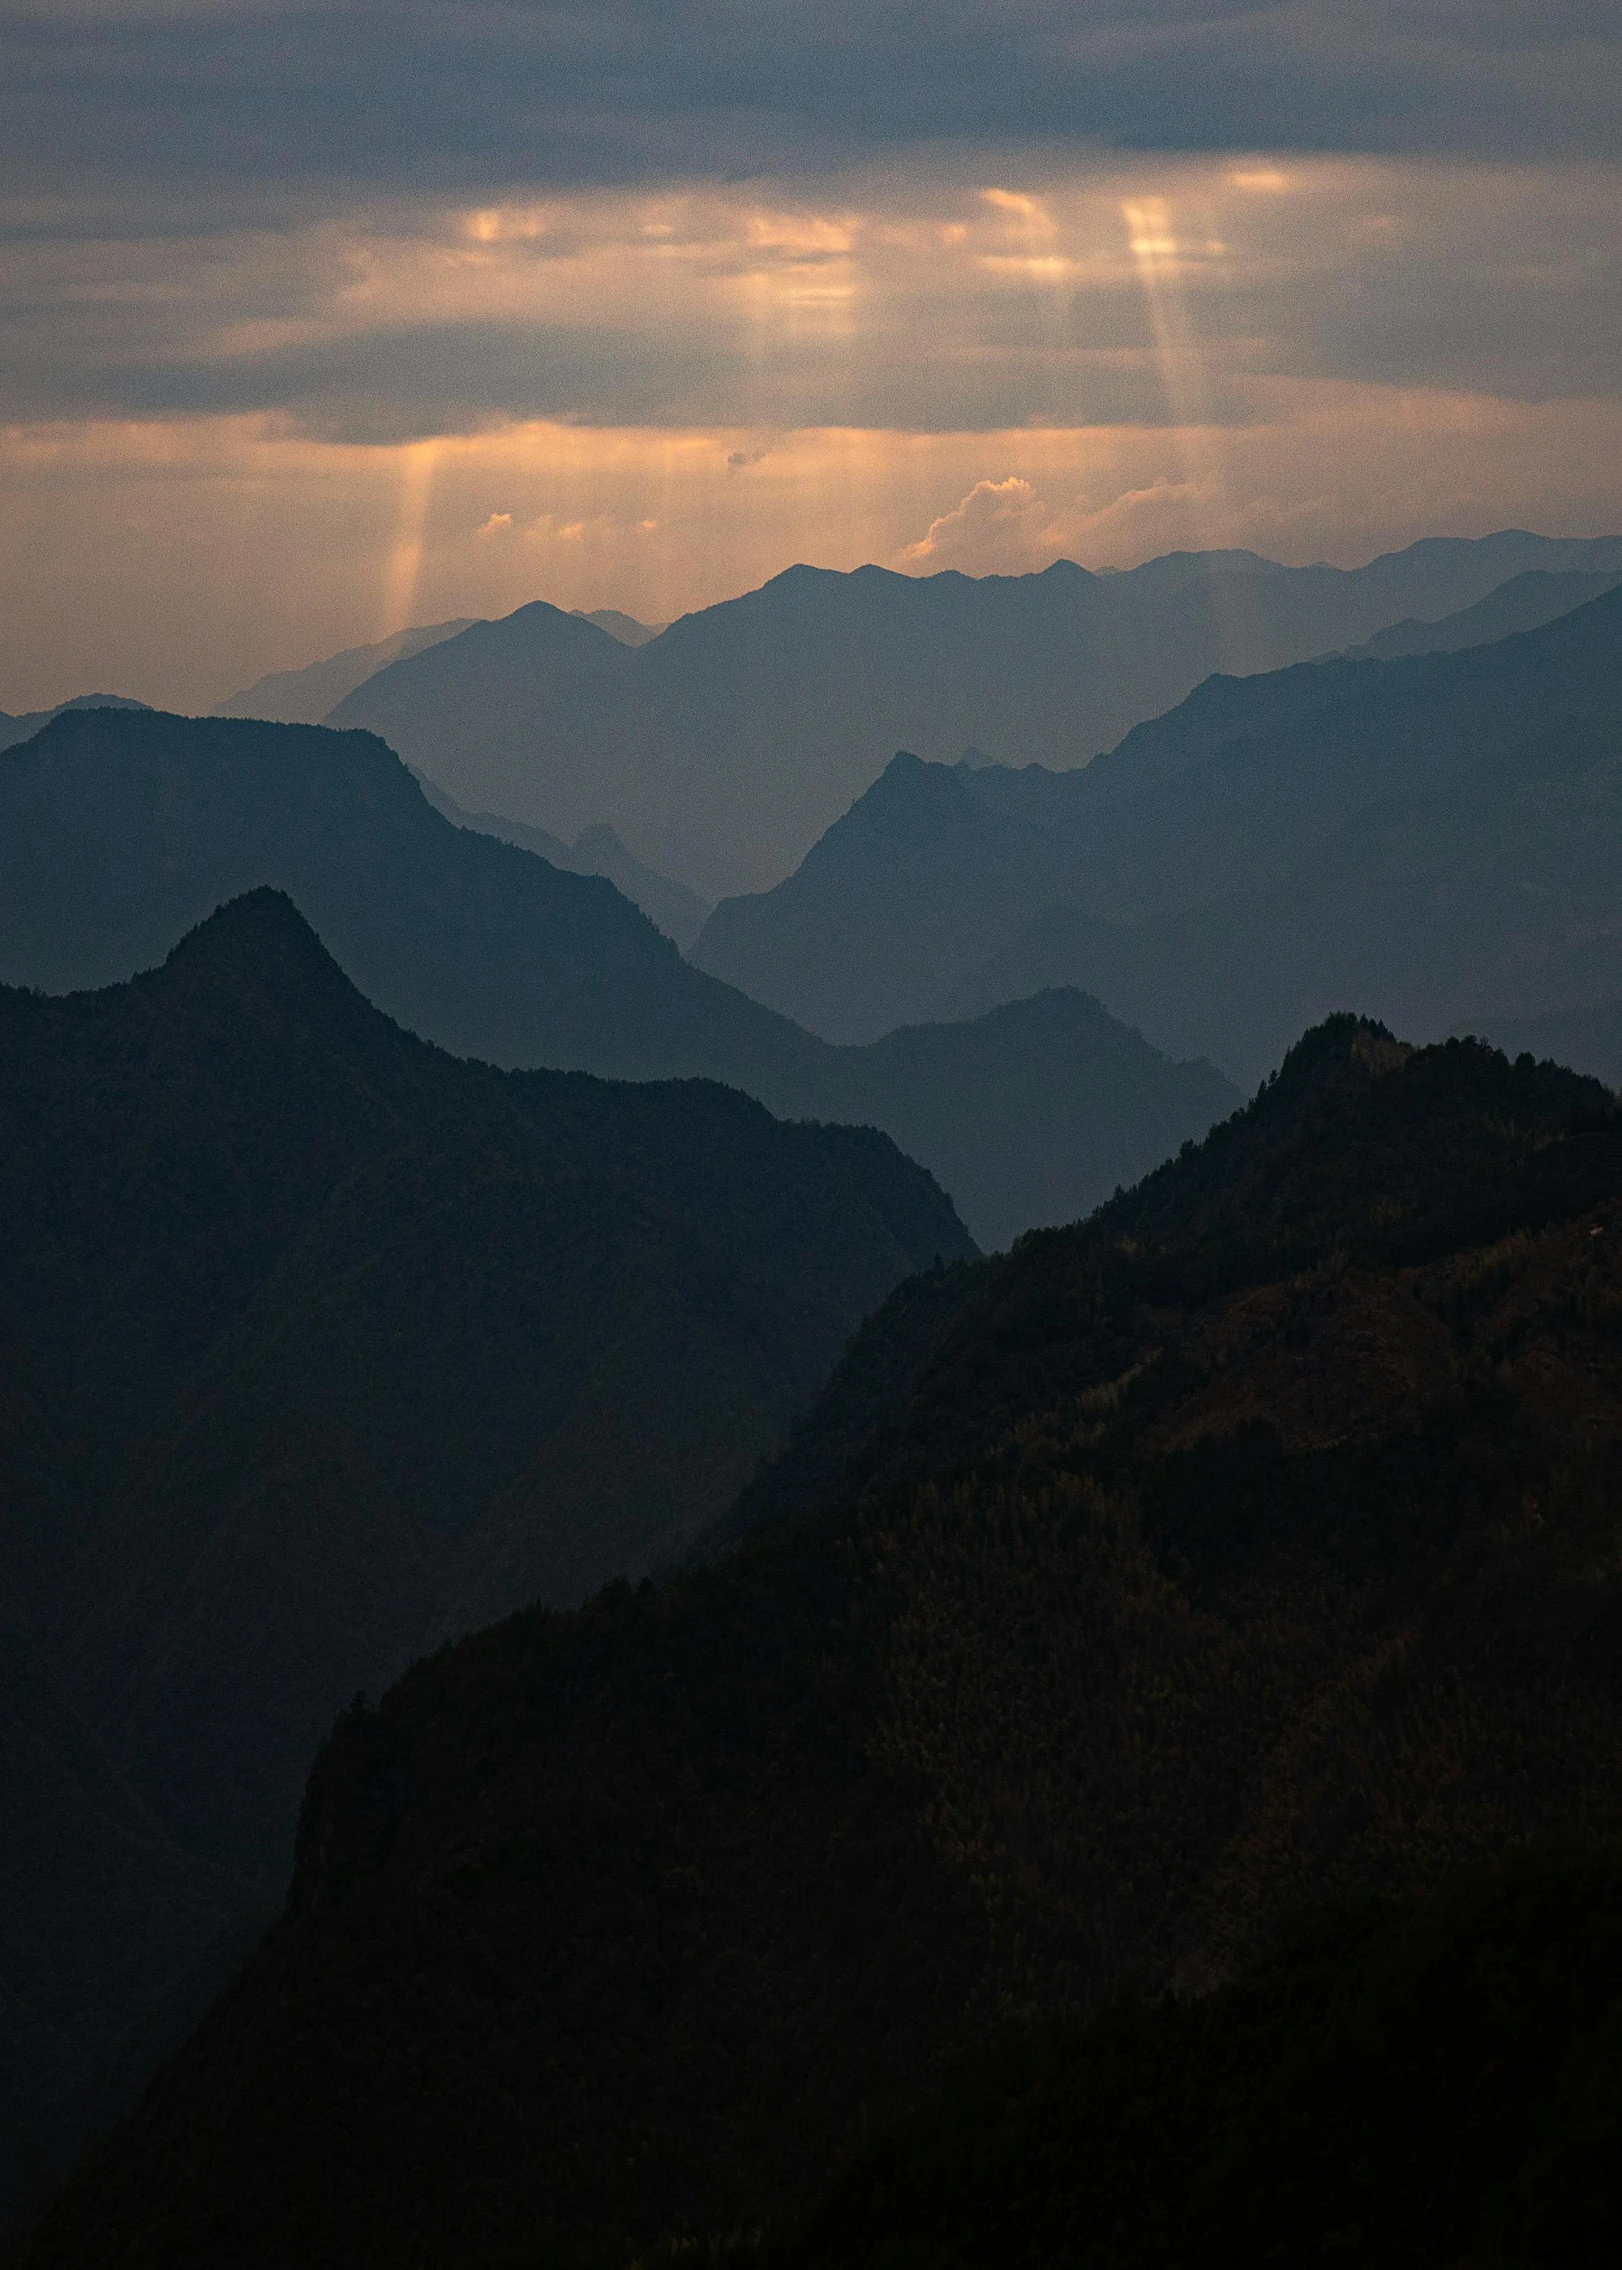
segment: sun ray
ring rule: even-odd
[[[388,636],[411,625],[423,561],[427,521],[440,442],[430,437],[402,448],[399,502],[395,535],[386,558],[380,614],[380,636]]]
[[[1169,199],[1156,194],[1123,201],[1121,211],[1153,341],[1157,368],[1172,426],[1170,439],[1179,463],[1192,549],[1217,549],[1216,534],[1230,519],[1222,454],[1202,344],[1191,316],[1185,284],[1185,254]],[[1225,662],[1237,649],[1229,589],[1220,579],[1210,586],[1219,647]],[[1213,258],[1208,240],[1201,238],[1206,252]]]

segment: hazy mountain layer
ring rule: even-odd
[[[293,723],[317,723],[348,694],[383,667],[422,652],[470,627],[471,618],[460,618],[437,624],[407,628],[381,641],[357,646],[297,670],[270,673],[215,705],[212,715]]]
[[[973,1249],[939,1187],[872,1130],[779,1124],[748,1099],[709,1083],[614,1085],[577,1074],[500,1072],[447,1057],[396,1027],[355,992],[286,899],[263,890],[232,903],[132,984],[59,998],[0,989],[0,1212],[0,1501],[5,1507],[7,1861],[0,1868],[0,1976],[10,2125],[240,1910],[280,1890],[301,1787],[332,1714],[360,1688],[378,1691],[429,1643],[538,1599],[568,1601],[670,1557],[728,1501],[824,1376],[853,1327],[902,1277]]]
[[[676,947],[605,881],[562,871],[529,852],[447,822],[395,757],[371,735],[267,724],[98,713],[68,716],[0,761],[0,979],[57,990],[110,983],[160,959],[180,934],[228,898],[265,883],[287,891],[363,994],[414,1030],[454,1052],[509,1066],[542,1065],[636,1079],[704,1075],[740,1087],[786,1117],[895,1121],[918,1157],[943,1173],[976,1239],[994,1245],[1043,1220],[1075,1218],[1239,1100],[1211,1068],[1168,1063],[1072,993],[1034,1013],[1043,1045],[1021,1049],[1006,1017],[921,1033],[878,1052],[837,1050],[684,962]]]
[[[1261,1077],[1306,1022],[1353,999],[1430,1036],[1481,1020],[1614,999],[1622,986],[1622,590],[1615,589],[1539,629],[1467,652],[1361,662],[1333,659],[1247,679],[1217,678],[1082,772],[931,766],[900,757],[777,890],[719,905],[692,956],[698,964],[836,1040],[861,1041],[907,1018],[960,1015],[1052,985],[1079,985],[1174,1055],[1206,1055],[1246,1085]]]
[[[667,624],[649,625],[616,609],[607,608],[594,610],[577,609],[572,611],[604,630],[627,646],[639,646],[658,636]]]
[[[492,813],[468,813],[425,774],[417,776],[426,799],[453,824],[526,848],[566,871],[604,876],[684,951],[694,943],[713,909],[695,893],[632,858],[614,831],[602,822],[582,831],[572,846],[546,832]]]
[[[1541,626],[1615,586],[1617,575],[1603,572],[1529,570],[1510,579],[1478,603],[1434,621],[1411,619],[1389,626],[1364,643],[1348,650],[1346,659],[1390,659],[1411,654],[1460,650],[1489,643]]]
[[[1023,577],[903,576],[870,565],[847,575],[797,566],[745,596],[682,618],[634,652],[585,620],[538,602],[379,672],[332,711],[329,723],[371,728],[470,810],[495,810],[572,840],[583,826],[606,820],[639,858],[711,899],[776,883],[877,776],[898,745],[936,761],[956,761],[970,746],[1005,765],[1081,766],[1138,722],[1167,710],[1214,670],[1257,672],[1346,646],[1403,617],[1452,613],[1526,569],[1622,572],[1622,539],[1558,540],[1508,532],[1476,541],[1430,539],[1357,570],[1282,567],[1245,552],[1170,555],[1123,574],[1094,575],[1067,561]]]
[[[332,708],[382,668],[423,651],[468,628],[475,618],[458,618],[442,623],[408,628],[376,642],[347,649],[301,669],[271,673],[213,706],[212,715],[295,723],[320,723]],[[584,616],[624,644],[636,646],[655,636],[663,626],[648,626],[616,610],[605,608]]]
[[[525,1615],[417,1667],[376,1709],[347,1713],[313,1775],[287,1914],[138,2113],[58,2207],[29,2258],[33,2264],[458,2264],[528,2242],[555,2263],[592,2241],[608,2263],[668,2234],[732,2234],[779,2221],[955,2051],[1013,2021],[1104,2006],[1127,1985],[1208,1990],[1286,1937],[1304,1901],[1417,1895],[1531,1835],[1613,1836],[1622,1824],[1614,1476],[1622,1446],[1622,1119],[1597,1085],[1457,1044],[1418,1053],[1347,1018],[1312,1034],[1243,1116],[1089,1224],[902,1289],[854,1343],[808,1425],[751,1493],[756,1514],[802,1507],[806,1460],[843,1471],[808,1516],[768,1523],[742,1550],[659,1590],[618,1589],[569,1617]],[[1498,1925],[1478,1904],[1465,1925],[1499,1960],[1481,2040],[1525,2004]],[[1374,2008],[1453,2009],[1432,1969],[1404,1988],[1399,1934]],[[1117,2198],[1148,2236],[1191,2195],[1144,2181]],[[1240,2166],[1279,2167],[1292,2200],[1320,2162],[1276,2151],[1270,2122]],[[1130,2051],[1133,2097],[1171,2115],[1150,2049]],[[1548,1980],[1576,1978],[1547,1913],[1535,1924]],[[1167,2059],[1194,2058],[1201,2021],[1166,2016]],[[1267,2026],[1236,2037],[1267,2106]],[[1128,2127],[1109,2155],[1117,2182],[1157,2134]],[[1354,2184],[1362,2163],[1343,2122],[1326,2157]],[[1355,1941],[1332,1961],[1349,1989],[1370,1978]],[[1286,2022],[1336,1989],[1304,1973]],[[1344,2035],[1378,2072],[1380,2036],[1356,2021]],[[1190,2174],[1209,2165],[1199,2120],[1186,2133]],[[1457,2027],[1434,2046],[1450,2073],[1466,2048]],[[985,2150],[1022,2148],[1020,2126],[986,2131]]]

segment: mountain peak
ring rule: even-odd
[[[1103,1210],[1111,1224],[1133,1238],[1195,1244],[1225,1238],[1277,1256],[1331,1243],[1347,1251],[1419,1254],[1438,1237],[1486,1244],[1504,1233],[1505,1192],[1547,1151],[1553,1158],[1560,1138],[1587,1127],[1622,1128],[1614,1100],[1599,1082],[1549,1063],[1514,1062],[1478,1039],[1455,1039],[1425,1047],[1407,1046],[1374,1019],[1341,1012],[1305,1033],[1249,1105]],[[1594,1170],[1579,1163],[1569,1172],[1615,1178],[1613,1153]],[[1563,1169],[1548,1168],[1551,1193]]]
[[[227,900],[179,940],[161,965],[132,981],[166,999],[203,1007],[205,1019],[217,1017],[224,1002],[230,1022],[263,1030],[285,1026],[355,1040],[366,1027],[391,1036],[413,1050],[421,1045],[358,991],[289,894],[277,887],[260,886]]]
[[[240,952],[243,948],[290,947],[331,962],[318,937],[287,891],[263,884],[227,900],[181,938],[166,958],[165,967],[197,957]]]

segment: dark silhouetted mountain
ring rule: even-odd
[[[1622,982],[1622,592],[1616,588],[1536,630],[1467,652],[1364,662],[1329,660],[1247,679],[1217,678],[1081,772],[931,766],[901,757],[776,891],[720,904],[691,956],[696,963],[834,1039],[857,1042],[912,1018],[959,1016],[1057,984],[1081,987],[1173,1055],[1206,1055],[1244,1085],[1256,1081],[1304,1026],[1351,997],[1428,1038],[1479,1022],[1616,998]]]
[[[0,712],[0,751],[30,738],[59,715],[85,709],[145,710],[150,706],[122,695],[90,694],[76,697],[52,709],[12,716]]]
[[[358,995],[284,896],[262,890],[231,903],[131,984],[58,998],[0,989],[0,1459],[6,1529],[4,1747],[9,1832],[0,1877],[0,1980],[11,2125],[242,1909],[274,1900],[310,1760],[340,1703],[391,1681],[426,1644],[534,1600],[568,1601],[670,1557],[723,1507],[827,1372],[852,1328],[904,1276],[973,1249],[939,1187],[873,1130],[780,1124],[753,1101],[707,1082],[623,1085],[566,1073],[506,1073],[448,1057],[401,1030]]]
[[[417,654],[467,629],[473,619],[461,618],[438,624],[408,628],[380,641],[355,647],[298,670],[271,673],[215,705],[212,715],[290,723],[318,724],[333,707],[382,667]]]
[[[1238,1099],[1211,1071],[1160,1060],[1072,995],[1037,1018],[1052,1055],[1012,1048],[1007,1019],[934,1029],[879,1053],[837,1050],[696,969],[607,881],[562,871],[528,851],[452,824],[431,808],[406,768],[372,735],[268,724],[98,712],[63,718],[0,761],[0,980],[58,990],[111,983],[161,958],[181,933],[227,899],[265,883],[288,892],[353,982],[383,1010],[437,1045],[507,1067],[543,1065],[636,1079],[705,1075],[746,1090],[784,1117],[877,1120],[899,1113],[925,1164],[948,1159],[961,1179],[951,1192],[977,1240],[1001,1244],[1023,1227],[1080,1215]],[[561,615],[575,635],[604,635]]]
[[[572,846],[542,830],[490,813],[468,813],[426,775],[416,775],[427,801],[455,824],[532,851],[565,871],[604,876],[684,951],[695,943],[712,908],[694,892],[632,859],[615,832],[603,822],[582,831]]]
[[[1411,619],[1389,626],[1369,640],[1347,650],[1346,659],[1388,659],[1414,654],[1460,650],[1492,642],[1541,626],[1615,586],[1617,574],[1604,572],[1529,570],[1510,579],[1476,604],[1434,621]]]
[[[668,626],[664,624],[648,625],[618,610],[612,608],[595,610],[571,610],[605,631],[625,645],[635,647],[645,644]]]
[[[584,826],[606,820],[641,859],[714,899],[775,884],[877,776],[898,745],[953,762],[969,747],[1006,765],[1079,766],[1179,700],[1214,670],[1263,671],[1351,644],[1400,617],[1456,611],[1527,568],[1622,572],[1622,538],[1568,541],[1507,532],[1477,541],[1431,539],[1357,569],[1285,568],[1245,552],[1170,555],[1123,574],[1098,577],[1064,560],[1036,576],[904,576],[869,565],[847,575],[798,565],[747,595],[681,618],[634,652],[584,620],[538,602],[379,672],[329,714],[330,724],[371,728],[470,810],[496,810],[570,839]]]
[[[1398,1910],[1525,1841],[1622,1829],[1614,1482],[1622,1422],[1622,1117],[1599,1085],[1459,1042],[1417,1052],[1349,1016],[1312,1033],[1248,1110],[1089,1223],[901,1288],[855,1339],[811,1417],[750,1490],[758,1526],[737,1551],[655,1588],[616,1587],[573,1615],[523,1614],[414,1668],[377,1708],[347,1712],[311,1777],[287,1911],[230,1993],[40,2228],[31,2267],[461,2264],[529,2244],[543,2263],[648,2260],[648,2245],[783,2225],[847,2155],[976,2043],[1033,2020],[1085,2020],[1132,1989],[1150,2008],[1101,2021],[1112,2067],[1037,2048],[1057,2090],[1102,2100],[1110,2201],[1151,2240],[1222,2164],[1221,2074],[1266,2116],[1233,2140],[1237,2207],[1266,2216],[1242,2179],[1277,2168],[1292,2218],[1328,2164],[1331,2199],[1360,2196],[1359,2137],[1390,2139],[1399,2103],[1368,2105],[1362,2088],[1402,2065],[1383,2025],[1446,2030],[1400,2081],[1406,2105],[1539,2024],[1577,2063],[1615,1989],[1614,1867],[1571,1904],[1555,1879],[1518,1935],[1515,1882]],[[1010,2087],[1011,2119],[911,2212],[940,2225],[976,2177],[1038,2150],[1044,2108]],[[1272,2122],[1293,2076],[1330,2114],[1309,2161]],[[1544,2078],[1483,2077],[1479,2105],[1545,2106]],[[1337,1940],[1292,1938],[1304,1903],[1354,1902]],[[1349,2069],[1321,2041],[1319,2013],[1340,2010]],[[830,2227],[875,2198],[858,2168]],[[1398,2138],[1369,2161],[1412,2182]],[[893,2148],[922,2153],[948,2105]],[[1301,2026],[1296,2064],[1279,2063],[1278,2029]]]

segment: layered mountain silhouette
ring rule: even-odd
[[[571,610],[628,646],[640,646],[658,635],[667,625],[650,625],[617,609],[606,608],[594,610]]]
[[[568,839],[599,820],[614,827],[635,856],[713,900],[776,883],[876,777],[898,745],[949,762],[971,747],[1003,765],[1077,766],[1176,703],[1213,671],[1260,672],[1355,643],[1399,619],[1454,613],[1526,570],[1622,573],[1622,539],[1556,540],[1511,531],[1475,541],[1432,538],[1355,570],[1283,567],[1243,551],[1169,555],[1122,574],[1095,575],[1068,561],[1026,577],[904,576],[870,565],[847,575],[798,565],[746,596],[685,616],[633,651],[588,620],[537,602],[379,671],[329,713],[330,724],[371,728],[469,810],[500,812]]]
[[[429,1644],[538,1599],[565,1602],[672,1557],[724,1506],[815,1389],[855,1325],[901,1279],[974,1250],[940,1188],[873,1130],[781,1124],[745,1097],[707,1082],[623,1085],[558,1072],[505,1073],[449,1057],[403,1031],[358,995],[285,896],[261,889],[229,904],[132,983],[60,998],[0,989],[0,1315],[0,1497],[5,1523],[6,1860],[0,1868],[0,2016],[7,2051],[0,2112],[10,2129],[239,1916],[279,1894],[303,1780],[332,1715],[361,1688],[376,1692]]]
[[[1612,588],[1619,579],[1615,573],[1536,570],[1514,576],[1477,603],[1434,621],[1410,619],[1389,626],[1369,640],[1347,650],[1348,659],[1390,659],[1414,653],[1450,652],[1493,642],[1542,625]]]
[[[271,673],[215,705],[210,714],[291,723],[319,723],[343,699],[380,670],[397,661],[407,659],[469,628],[475,618],[459,618],[432,625],[412,626],[385,639],[345,650],[300,669]],[[654,637],[663,626],[649,626],[616,609],[574,611],[621,642],[634,647]]]
[[[961,1015],[1053,985],[1079,985],[1170,1053],[1208,1056],[1242,1084],[1254,1084],[1307,1022],[1354,998],[1427,1038],[1484,1022],[1593,1005],[1622,996],[1622,591],[1617,587],[1531,632],[1461,652],[1367,661],[1328,660],[1243,679],[1217,677],[1082,771],[940,766],[901,756],[775,891],[720,904],[692,953],[696,963],[834,1039],[859,1042],[908,1018]]]
[[[133,710],[145,709],[150,706],[128,697],[106,694],[90,694],[73,698],[51,709],[15,715],[0,713],[0,751],[31,738],[58,715],[83,709],[102,708]]]
[[[468,813],[426,775],[416,775],[427,800],[452,823],[532,851],[565,871],[604,876],[684,951],[694,943],[713,909],[695,893],[633,859],[614,830],[602,822],[581,831],[571,846],[546,831],[491,813]]]
[[[337,704],[380,669],[415,655],[469,628],[472,618],[459,618],[437,624],[407,628],[383,640],[350,648],[301,669],[271,673],[215,705],[212,715],[293,723],[318,723]]]
[[[346,1712],[311,1778],[287,1909],[234,1987],[39,2229],[30,2265],[370,2265],[657,2260],[828,2262],[1187,2262],[1212,2234],[1314,2260],[1393,2229],[1416,2259],[1463,2259],[1498,2183],[1515,2209],[1490,2260],[1563,2260],[1558,2231],[1593,2232],[1594,2180],[1617,2126],[1615,1858],[1580,1851],[1622,1831],[1614,1478],[1622,1431],[1622,1115],[1598,1084],[1459,1041],[1420,1051],[1344,1016],[1310,1033],[1248,1109],[1087,1223],[902,1286],[855,1339],[810,1418],[750,1489],[743,1544],[657,1589],[614,1588],[574,1615],[521,1615],[418,1666],[376,1707]],[[961,2089],[886,2138],[883,2127],[967,2053]],[[1554,1860],[1503,1873],[1504,1852],[1543,1838]],[[1302,1908],[1329,1898],[1337,1918],[1302,1932]],[[842,2188],[800,2221],[837,2164]]]
[[[743,1089],[787,1117],[897,1124],[916,1157],[942,1177],[979,1243],[998,1246],[1035,1223],[1076,1217],[1234,1106],[1239,1096],[1209,1065],[1171,1063],[1071,991],[1029,1013],[1042,1047],[1021,1048],[1008,1012],[930,1030],[873,1050],[838,1050],[696,969],[609,882],[559,870],[531,852],[453,824],[430,807],[409,771],[373,735],[270,724],[91,711],[64,716],[0,761],[0,980],[54,991],[112,983],[162,958],[179,936],[229,898],[267,883],[287,892],[367,999],[449,1051],[509,1067],[542,1065],[635,1080],[703,1075]]]

